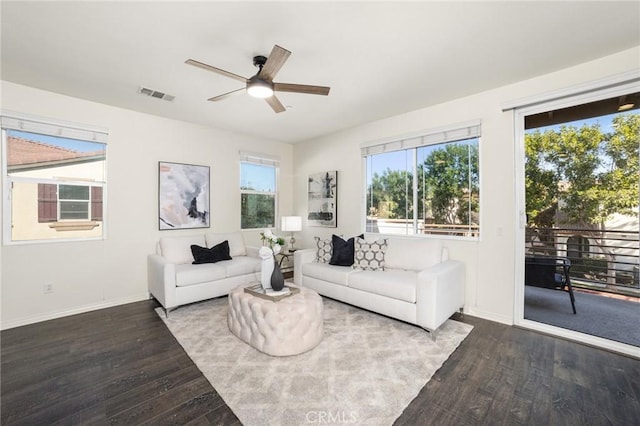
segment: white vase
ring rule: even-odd
[[[272,253],[270,249],[268,249],[268,254],[265,249],[264,252],[261,248],[260,255],[262,260],[261,265],[261,276],[260,283],[264,289],[271,289],[271,276],[273,272],[274,266],[274,258]]]

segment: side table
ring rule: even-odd
[[[285,252],[283,251],[276,255],[276,259],[281,271],[286,279],[293,277],[294,267],[294,252],[287,251]]]

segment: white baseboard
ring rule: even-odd
[[[464,307],[464,313],[472,316],[477,317],[491,321],[500,323],[508,325],[514,325],[513,318],[500,315],[494,313],[471,307]]]
[[[61,311],[26,317],[8,321],[3,321],[0,325],[0,330],[5,330],[17,327],[54,319],[106,308],[117,306],[149,299],[149,293],[145,291],[145,293],[112,300],[104,301],[100,303],[82,306]]]

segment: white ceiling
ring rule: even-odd
[[[293,143],[364,123],[406,112],[557,70],[640,45],[640,2],[334,2],[19,2],[1,1],[1,76],[4,80],[124,108],[276,140]],[[243,86],[238,81],[184,64],[185,59],[192,58],[247,77],[256,73],[251,57],[268,54],[275,43],[293,52],[274,81],[331,86],[329,97],[288,93],[277,94],[283,104],[292,108],[276,115],[265,102],[243,93],[213,104],[205,99]],[[137,94],[140,85],[176,96],[172,103]]]

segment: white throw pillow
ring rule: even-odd
[[[315,261],[318,263],[329,263],[331,259],[332,255],[332,243],[330,239],[326,239],[324,240],[318,237],[314,237],[316,242],[316,256]]]
[[[205,237],[206,239],[207,248],[211,248],[220,243],[227,240],[229,244],[230,251],[229,253],[231,257],[240,256],[246,256],[246,248],[244,242],[243,235],[239,232],[234,232],[230,233],[207,233]]]
[[[439,240],[414,237],[412,238],[389,238],[388,245],[385,257],[385,264],[386,268],[419,271],[428,268],[441,262],[443,249],[441,240]]]
[[[168,237],[162,237],[160,240],[160,246],[163,257],[170,263],[191,263],[193,260],[193,256],[191,250],[191,245],[197,245],[201,247],[205,247],[205,239],[204,235],[198,235],[196,236]]]
[[[387,249],[387,239],[381,239],[371,242],[366,241],[360,238],[354,238],[354,245],[355,251],[353,269],[362,270],[371,270],[373,271],[385,269],[385,253]]]

